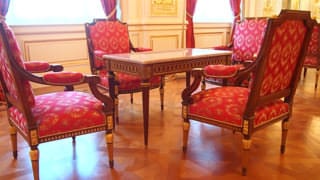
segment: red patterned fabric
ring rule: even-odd
[[[26,70],[28,70],[30,72],[45,72],[49,70],[50,66],[51,65],[47,62],[33,61],[31,62],[24,62],[24,63]]]
[[[260,95],[263,96],[285,89],[289,87],[293,73],[293,72],[296,67],[298,56],[302,47],[302,43],[306,32],[306,28],[301,21],[292,21],[288,21],[282,24],[281,27],[277,28],[273,39],[271,43],[270,55],[267,57],[266,68],[262,82],[262,86],[260,91]],[[298,29],[298,33],[291,30],[293,29]]]
[[[318,57],[314,56],[306,56],[304,63],[304,65],[309,66],[314,66],[315,67],[320,66]]]
[[[12,53],[16,61],[24,68],[25,68],[23,60],[21,51],[15,37],[13,32],[10,27],[3,23],[4,26],[7,34],[7,36]],[[18,99],[16,87],[13,83],[12,85],[13,79],[12,73],[9,69],[7,63],[6,65],[3,58],[7,58],[2,55],[1,60],[1,72],[4,79],[9,92],[14,98]],[[33,91],[29,82],[30,81],[24,80],[22,83],[28,100],[29,106],[33,107],[35,102],[34,101],[34,96]]]
[[[117,77],[119,82],[119,87],[118,87],[120,91],[129,91],[135,89],[140,89],[141,87],[141,78],[136,76],[129,75],[124,73],[117,73]],[[100,71],[99,78],[100,76],[101,82],[100,82],[103,86],[108,87],[109,87],[108,76],[106,72],[104,71]],[[150,79],[151,86],[156,86],[154,85],[160,84],[161,80],[160,76],[155,76]]]
[[[96,64],[99,69],[103,64],[100,60],[103,54],[127,53],[131,52],[130,51],[130,46],[129,35],[128,31],[127,26],[118,21],[97,21],[95,25],[94,26],[90,26],[90,35],[92,42],[95,55],[95,66]]]
[[[306,57],[304,63],[305,66],[317,68],[318,67],[320,67],[320,41],[320,28],[318,23],[317,25],[315,25],[312,32],[311,39],[308,46],[307,56]]]
[[[43,79],[48,82],[54,84],[66,84],[75,83],[79,83],[83,82],[84,78],[83,74],[82,73],[74,72],[51,72],[43,75]]]
[[[32,109],[32,113],[36,121],[39,125],[39,136],[42,137],[53,135],[56,135],[70,131],[85,129],[85,128],[92,127],[105,123],[105,116],[103,112],[103,108],[102,103],[93,96],[93,95],[81,92],[70,91],[66,92],[62,92],[40,95],[35,97],[35,105]],[[9,109],[9,116],[17,125],[25,134],[27,131],[27,127],[26,120],[22,113],[17,109],[17,108],[13,107]]]
[[[230,77],[234,76],[237,72],[239,70],[244,66],[240,64],[236,65],[224,65],[220,64],[218,65],[209,65],[205,67],[204,66],[204,70],[205,76],[224,77]]]
[[[137,52],[153,51],[152,50],[152,48],[148,48],[138,47],[133,49]]]
[[[226,87],[222,87],[214,88],[207,90],[201,91],[197,93],[192,96],[193,103],[189,107],[189,115],[193,117],[205,118],[208,120],[227,123],[228,124],[237,126],[241,127],[242,125],[244,111],[248,98],[249,92],[249,88],[237,87],[232,87],[228,86]],[[254,126],[259,126],[265,123],[289,112],[289,108],[288,104],[279,100],[262,107],[257,108],[255,112],[254,122]]]
[[[236,24],[233,37],[233,49],[232,60],[238,62],[242,62],[248,60],[254,60],[255,58],[254,56],[258,54],[260,50],[265,32],[267,24],[267,19],[265,18],[256,18],[258,19],[252,18],[248,18],[241,22],[237,24]]]
[[[319,35],[320,32],[318,31],[320,30],[319,25],[315,25],[313,28],[313,30],[311,36],[310,42],[309,42],[307,54],[310,55],[318,55],[319,51]]]

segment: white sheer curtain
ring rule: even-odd
[[[203,23],[222,22],[229,22],[227,23],[233,22],[233,13],[232,13],[229,0],[198,0],[197,3],[195,11],[194,18],[193,16],[194,23]]]
[[[104,18],[105,16],[100,0],[11,0],[9,10],[7,16],[7,23],[11,25],[26,25],[49,24],[81,24],[85,22],[90,22],[94,18]]]

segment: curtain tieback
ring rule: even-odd
[[[115,13],[116,12],[116,8],[115,8],[107,15],[107,19],[111,18]]]
[[[187,12],[186,15],[191,18],[193,18],[193,14],[192,16],[191,14]]]

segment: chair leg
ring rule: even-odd
[[[286,143],[286,142],[288,130],[288,119],[286,119],[282,121],[282,131],[281,144],[280,151],[282,155],[285,151]]]
[[[251,140],[249,136],[244,138],[243,138],[242,142],[243,148],[242,163],[242,175],[245,176],[246,176],[247,172],[247,170],[249,159],[249,155],[251,144]]]
[[[107,128],[105,137],[107,145],[108,156],[109,160],[109,164],[110,168],[113,168],[114,167],[113,152],[113,129],[112,131],[113,125],[113,118],[112,116],[108,116],[107,119]]]
[[[130,101],[132,105],[133,103],[133,93],[130,93]]]
[[[185,153],[187,150],[188,139],[190,126],[190,122],[189,119],[185,119],[183,125],[183,152]]]
[[[17,159],[18,152],[17,149],[17,131],[15,127],[13,126],[11,126],[10,129],[10,134],[12,147],[12,151],[14,159]]]
[[[159,90],[160,92],[160,98],[161,108],[161,112],[164,108],[164,91],[165,79],[163,75],[161,78],[161,82]]]
[[[32,167],[33,172],[34,180],[39,180],[39,152],[37,147],[33,148],[32,147],[29,153],[30,159],[31,159]]]
[[[305,80],[307,72],[307,68],[304,68],[303,77]]]
[[[319,69],[316,69],[316,73],[315,82],[315,89],[317,89],[317,87],[319,76]]]

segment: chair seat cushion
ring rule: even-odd
[[[201,91],[197,93],[192,96],[193,102],[189,107],[189,116],[194,117],[208,121],[223,123],[239,127],[243,126],[242,125],[244,111],[248,98],[249,92],[249,88],[239,87],[229,87],[219,87]],[[257,108],[255,112],[254,126],[259,126],[272,120],[288,113],[289,109],[288,104],[280,100],[278,100],[261,107]]]
[[[35,105],[32,109],[32,114],[35,120],[38,125],[39,137],[43,137],[56,135],[63,134],[67,132],[71,132],[76,130],[80,130],[98,126],[105,124],[105,116],[103,112],[103,106],[101,101],[97,100],[93,95],[82,92],[70,91],[68,92],[64,92],[50,93],[48,94],[35,96]],[[25,118],[21,112],[17,108],[13,107],[9,109],[9,115],[12,120],[16,123],[17,127],[25,133],[27,132],[27,123]]]
[[[230,77],[234,76],[237,72],[239,70],[244,66],[240,64],[236,65],[225,65],[219,64],[217,65],[209,65],[204,68],[204,72],[206,76],[221,77]]]
[[[306,56],[304,63],[304,65],[309,66],[315,67],[319,67],[320,66],[320,62],[316,56]]]
[[[133,91],[141,89],[141,78],[137,76],[130,75],[125,73],[117,73],[117,77],[119,81],[119,88],[118,86],[119,91]],[[109,87],[108,76],[107,74],[101,71],[101,72],[99,75],[101,79],[101,83],[103,86],[108,88]],[[151,87],[157,86],[160,85],[161,81],[161,77],[159,76],[155,76],[150,79]]]

